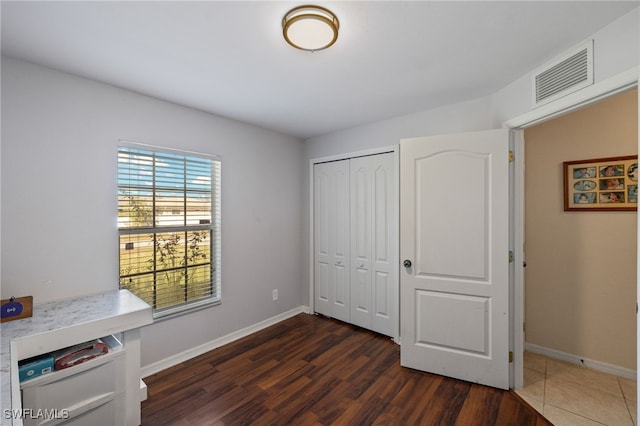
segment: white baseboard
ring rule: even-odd
[[[144,378],[205,353],[224,345],[244,337],[301,313],[310,313],[309,307],[305,306],[298,307],[242,329],[195,347],[153,363],[141,368],[141,377]]]
[[[140,380],[140,402],[142,402],[146,400],[148,395],[147,392],[147,386],[145,382],[141,379]]]
[[[634,370],[586,358],[549,348],[544,347],[530,343],[524,343],[525,351],[527,351],[543,355],[552,358],[583,366],[614,375],[635,380],[637,372]]]

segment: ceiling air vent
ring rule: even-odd
[[[590,85],[593,84],[593,40],[590,41],[572,50],[542,67],[533,73],[534,108],[552,101]]]

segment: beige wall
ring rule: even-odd
[[[526,342],[590,359],[630,369],[636,370],[636,317],[635,313],[636,291],[636,212],[563,212],[562,162],[567,161],[638,154],[637,90],[619,95],[545,123],[525,130],[525,248],[527,264],[525,271],[525,304]]]

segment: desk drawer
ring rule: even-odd
[[[48,375],[46,383],[40,383],[36,386],[23,386],[23,407],[33,409],[67,410],[72,418],[81,413],[94,408],[98,401],[103,402],[112,400],[125,391],[125,368],[123,352],[105,355],[103,359],[100,357],[76,367],[61,371],[57,378],[55,373]],[[38,419],[34,424],[52,424],[46,419]]]
[[[105,403],[76,416],[75,416],[59,424],[62,426],[85,426],[89,425],[94,426],[104,426],[125,425],[125,414],[124,397],[121,393],[118,397]],[[42,424],[47,426],[47,423]]]

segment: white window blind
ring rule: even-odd
[[[156,318],[218,302],[221,298],[220,277],[220,189],[221,163],[218,157],[122,142],[118,149],[118,212],[120,288],[129,290],[153,306]]]

